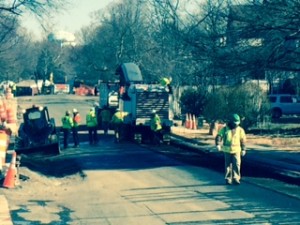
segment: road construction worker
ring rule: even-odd
[[[160,143],[162,138],[161,137],[162,133],[161,135],[162,129],[161,120],[159,116],[156,111],[157,110],[152,110],[151,118],[150,123],[150,127],[152,135],[151,136],[153,144],[158,144]]]
[[[96,112],[94,107],[92,107],[89,112],[86,116],[86,125],[88,129],[89,135],[89,142],[91,145],[96,144],[97,144],[98,140],[98,136],[97,132],[98,124]]]
[[[100,114],[101,118],[101,124],[104,131],[105,136],[108,133],[109,125],[111,119],[111,115],[110,111],[107,106],[104,106],[104,107]]]
[[[123,131],[125,126],[124,125],[124,118],[130,114],[127,112],[123,112],[119,110],[121,109],[117,109],[113,116],[112,115],[111,123],[113,124],[115,137],[115,142],[120,142],[121,139],[122,141],[123,135]]]
[[[218,151],[224,151],[225,167],[225,178],[226,184],[240,184],[241,174],[240,170],[241,166],[241,156],[244,156],[246,153],[246,145],[245,147],[246,139],[246,135],[244,129],[240,125],[240,116],[237,114],[231,114],[229,121],[218,133],[215,140],[216,145]],[[223,145],[220,145],[222,141]]]
[[[97,119],[97,125],[98,123],[97,127],[100,128],[101,122],[101,117],[100,112],[101,110],[98,102],[94,102],[93,104],[94,110],[95,108],[95,112]]]
[[[14,82],[12,85],[12,89],[11,87],[13,95],[16,96],[17,88],[16,84]]]
[[[161,85],[167,87],[169,91],[169,93],[172,93],[172,89],[171,84],[172,79],[171,78],[167,78],[165,77],[161,79],[160,82]]]
[[[71,115],[70,111],[66,111],[65,115],[62,119],[62,128],[64,136],[64,147],[65,149],[68,148],[69,137],[73,126],[73,119]]]
[[[72,130],[73,134],[74,146],[75,148],[79,147],[79,139],[78,132],[79,126],[81,122],[81,117],[77,109],[75,107],[73,110],[73,125]]]

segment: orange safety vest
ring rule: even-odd
[[[77,113],[73,118],[74,125],[73,123],[74,127],[78,127],[81,121],[81,118],[79,113]]]

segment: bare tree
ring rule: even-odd
[[[58,0],[15,0],[13,1],[1,1],[0,6],[0,13],[5,16],[9,15],[14,16],[19,16],[24,13],[24,11],[28,10],[39,16],[41,16],[46,13],[55,8],[60,7],[63,3],[68,1]]]
[[[28,11],[36,16],[41,19],[53,10],[60,10],[63,3],[67,3],[67,1],[59,0],[17,0],[13,1],[1,1],[0,6],[0,27],[1,31],[0,38],[0,76],[4,79],[8,79],[7,74],[9,74],[10,78],[17,81],[20,74],[24,75],[24,71],[28,70],[28,66],[25,70],[25,66],[31,63],[24,64],[20,63],[24,58],[20,57],[30,45],[29,40],[25,37],[21,37],[25,34],[19,30],[20,26],[19,20],[21,15],[26,11]],[[25,57],[30,58],[30,55],[35,55],[29,51],[28,53],[31,53]],[[20,51],[21,48],[24,51]]]

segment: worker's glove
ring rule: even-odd
[[[217,145],[216,148],[217,151],[221,151],[221,146],[219,145]]]
[[[246,155],[246,150],[242,150],[241,155],[242,157]]]

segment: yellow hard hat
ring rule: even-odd
[[[169,85],[170,84],[170,80],[167,78],[162,78],[160,82],[162,84],[160,85],[166,86],[164,85]]]

